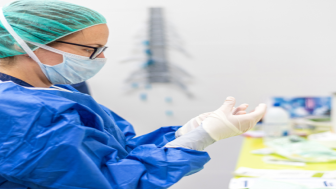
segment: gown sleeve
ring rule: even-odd
[[[106,106],[101,105],[101,106],[108,115],[114,120],[116,124],[124,134],[125,135],[126,143],[126,147],[128,151],[135,149],[138,146],[146,144],[154,144],[159,147],[163,147],[164,146],[169,142],[173,141],[175,138],[175,132],[182,126],[177,126],[163,127],[156,130],[150,133],[134,138],[136,134],[132,125],[132,124],[127,121],[118,115],[114,112],[105,107]]]
[[[169,135],[177,129],[173,127],[160,129],[143,137],[133,138],[130,130],[124,133],[128,139],[129,151],[128,155],[124,157],[118,156],[118,141],[108,132],[86,126],[81,123],[77,104],[68,104],[55,100],[52,106],[48,106],[39,100],[32,99],[17,101],[10,99],[2,103],[0,109],[0,176],[11,182],[24,185],[33,189],[57,188],[78,189],[128,189],[167,188],[177,182],[183,177],[201,170],[210,159],[206,152],[197,151],[181,148],[165,148],[160,146],[173,138]],[[155,134],[159,135],[159,139],[155,139]]]

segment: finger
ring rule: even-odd
[[[249,126],[250,125],[248,129],[247,127],[245,131],[244,129],[244,132],[254,127],[256,123],[260,121],[263,116],[265,115],[267,107],[266,108],[266,104],[259,104],[252,113],[249,113],[244,115],[240,115],[240,122],[243,124],[247,122],[248,122]]]
[[[243,104],[241,105],[236,108],[235,107],[232,114],[234,115],[238,114],[236,113],[240,111],[245,111],[249,105],[247,104]]]
[[[237,108],[235,107],[233,107],[232,112],[233,115],[234,113],[235,111],[236,113]]]
[[[224,103],[219,109],[225,113],[225,114],[229,114],[231,113],[233,108],[235,105],[236,101],[234,97],[228,96],[230,97],[227,97]]]
[[[266,104],[262,103],[263,104],[260,104],[256,107],[254,111],[248,114],[249,115],[254,117],[258,119],[258,121],[265,115],[267,108]]]
[[[236,115],[244,115],[248,113],[245,111],[240,111],[235,114]]]

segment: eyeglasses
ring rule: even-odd
[[[101,54],[108,48],[107,46],[101,47],[95,47],[89,46],[78,44],[68,42],[60,41],[55,41],[57,42],[67,44],[79,46],[84,47],[90,48],[94,49],[94,52],[91,54],[90,59],[95,59]]]

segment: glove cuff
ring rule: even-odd
[[[180,147],[186,148],[194,150],[202,151],[203,150],[208,146],[216,142],[204,129],[202,125],[200,126],[188,133],[166,144],[165,147],[171,148],[175,148]]]

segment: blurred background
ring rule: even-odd
[[[106,53],[109,62],[100,73],[88,81],[92,96],[100,103],[106,106],[133,124],[139,136],[163,126],[182,125],[192,118],[202,113],[215,110],[222,104],[227,96],[234,96],[237,100],[237,104],[246,103],[250,104],[249,112],[258,104],[265,101],[271,96],[327,96],[336,91],[336,23],[336,1],[330,0],[252,0],[145,0],[65,0],[91,8],[106,16],[110,30],[109,47]],[[132,55],[135,38],[140,28],[147,28],[150,7],[160,7],[164,8],[165,19],[174,25],[176,30],[185,43],[185,49],[191,54],[191,59],[173,51],[169,51],[169,60],[185,70],[192,75],[191,81],[186,84],[194,97],[190,98],[182,91],[175,86],[155,85],[149,90],[135,90],[129,93],[125,89],[125,81],[133,71],[140,68],[140,64],[135,62],[122,63],[122,59]],[[177,189],[188,188],[226,188],[234,170],[242,142],[242,137],[238,136],[218,142],[207,149],[212,159],[201,172],[183,179],[171,188]],[[145,92],[147,100],[138,98]],[[11,2],[7,0],[1,0],[0,5]],[[171,102],[167,103],[166,97],[171,97]]]

